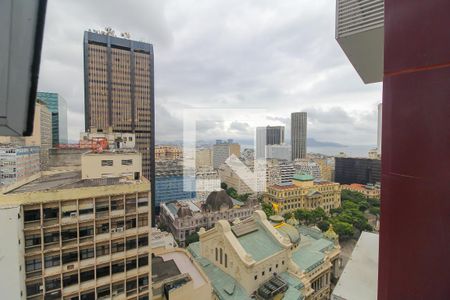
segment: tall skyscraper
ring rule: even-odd
[[[111,127],[114,132],[135,132],[137,149],[143,154],[143,175],[151,182],[152,200],[152,212],[154,212],[155,199],[154,194],[154,104],[154,58],[153,45],[146,43],[117,37],[112,33],[84,32],[84,68],[85,90],[85,127],[87,131],[96,127],[98,131],[105,130]],[[154,223],[154,215],[151,222]]]
[[[306,149],[307,127],[307,112],[296,112],[291,114],[291,138],[292,156],[292,160],[299,158],[306,158]]]
[[[67,114],[67,102],[62,96],[57,93],[49,92],[37,92],[37,98],[46,104],[48,109],[51,113],[52,117],[52,142],[53,146],[60,144],[68,144]]]
[[[378,106],[378,114],[377,139],[377,151],[379,155],[381,154],[382,138],[382,103],[379,103]]]
[[[284,138],[285,126],[268,126],[264,127],[256,127],[256,158],[266,158],[266,145],[280,145],[284,143],[285,137]]]

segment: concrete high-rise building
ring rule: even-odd
[[[213,167],[214,169],[218,169],[231,155],[235,155],[237,157],[241,156],[240,155],[240,146],[238,143],[234,143],[232,139],[225,141],[220,140],[216,140],[216,144],[213,145]]]
[[[312,176],[316,179],[322,179],[321,170],[319,164],[313,160],[307,159],[299,159],[294,162],[294,167],[298,173],[300,173],[307,174]]]
[[[307,128],[307,112],[296,112],[291,114],[291,138],[292,156],[292,160],[296,159],[301,158],[301,159],[306,158],[306,150]]]
[[[135,133],[137,149],[143,154],[143,175],[151,181],[151,191],[154,191],[154,57],[153,46],[147,43],[116,37],[111,33],[84,32],[84,69],[85,91],[85,127],[87,132],[93,126],[99,131],[106,130],[111,127],[114,132],[128,132]],[[154,197],[152,193],[152,205],[154,208]]]
[[[62,96],[57,93],[49,92],[37,92],[37,98],[45,103],[48,109],[51,113],[52,121],[52,142],[53,146],[60,144],[68,144],[68,136],[67,113],[67,102]]]
[[[151,299],[150,236],[150,197],[148,180],[143,177],[136,178],[132,176],[142,167],[129,171],[133,175],[129,176],[127,171],[119,177],[89,177],[102,170],[106,172],[115,166],[116,161],[120,163],[135,158],[137,153],[120,153],[116,152],[108,154],[105,158],[104,153],[91,153],[86,165],[81,166],[82,170],[55,172],[44,174],[36,180],[21,185],[9,190],[3,190],[0,196],[0,239],[6,242],[1,246],[0,275],[1,299],[118,299],[133,296],[140,299]],[[109,154],[116,157],[111,167]],[[88,174],[89,179],[83,179],[81,174]]]
[[[200,149],[196,150],[196,155],[195,159],[196,167],[197,169],[202,168],[212,168],[213,163],[212,162],[213,156],[212,152],[213,153],[212,149],[208,148],[203,148],[205,149]]]
[[[379,103],[378,106],[378,114],[377,133],[377,149],[378,155],[381,155],[382,137],[382,103]]]
[[[280,145],[284,143],[285,139],[285,126],[268,126],[264,127],[256,127],[256,158],[266,158],[266,145]]]

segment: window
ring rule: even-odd
[[[101,165],[102,167],[107,166],[113,166],[113,160],[101,160]]]
[[[131,219],[127,219],[126,222],[126,229],[129,229],[136,228],[136,218],[129,218]]]
[[[31,296],[36,295],[41,293],[40,287],[41,283],[42,282],[38,281],[40,282],[30,283],[26,285],[26,290],[27,296]]]
[[[110,292],[109,285],[105,286],[104,286],[97,288],[97,298],[100,299],[104,299],[106,296],[109,299]]]
[[[220,249],[220,264],[224,263],[223,262],[223,251],[221,247]]]
[[[40,258],[34,258],[26,260],[26,272],[28,273],[32,272],[39,271],[42,269],[42,263]]]
[[[63,279],[63,287],[66,287],[72,285],[78,284],[78,273],[74,273],[70,274],[64,274]]]
[[[79,230],[79,234],[80,238],[91,236],[95,233],[94,232],[93,226],[88,226],[86,227],[81,227]]]
[[[126,159],[128,160],[123,160],[121,161],[122,165],[124,165],[128,166],[133,164],[133,160],[131,159]]]
[[[146,214],[140,214],[138,217],[138,226],[141,227],[148,226],[148,215]]]
[[[114,295],[119,295],[123,293],[124,293],[124,287],[125,289],[123,282],[117,282],[119,283],[114,283],[112,286],[112,291]]]
[[[137,260],[135,259],[128,259],[126,263],[126,270],[129,271],[135,269],[137,266]]]
[[[39,234],[34,234],[26,236],[25,237],[25,247],[30,247],[37,246],[41,244],[41,235]]]
[[[225,254],[225,268],[227,268],[227,254]]]
[[[40,209],[32,209],[34,210],[30,210],[24,211],[24,222],[28,222],[39,221],[40,219]]]
[[[45,261],[45,268],[51,268],[49,267],[59,266],[60,264],[60,257],[59,252],[58,254],[50,255],[46,255],[44,259]]]
[[[257,280],[257,275],[256,276],[255,274],[254,279]]]
[[[113,262],[112,267],[112,274],[114,274],[124,272],[125,265],[123,261],[119,261],[117,262]]]
[[[97,268],[96,272],[97,276],[96,277],[98,278],[106,276],[109,276],[110,274],[110,269],[109,265],[107,265]]]
[[[78,253],[77,251],[73,251],[71,252],[63,253],[62,258],[63,265],[64,264],[71,263],[71,262],[78,261]]]
[[[135,238],[131,239],[127,239],[126,244],[126,248],[127,252],[129,250],[135,249],[137,245],[136,240]]]
[[[138,263],[139,267],[147,266],[148,264],[148,255],[143,255],[138,258]]]
[[[137,285],[136,277],[132,279],[128,280],[126,284],[127,296],[131,295],[135,293],[136,293]]]
[[[44,233],[44,243],[47,244],[59,242],[59,232],[48,232]]]
[[[53,219],[58,218],[59,212],[59,208],[57,207],[53,208],[44,208],[44,219]]]
[[[59,289],[61,286],[61,281],[59,276],[52,278],[46,278],[45,283],[45,287],[47,291],[50,291],[55,289]]]
[[[148,286],[149,283],[148,276],[142,276],[144,277],[139,277],[138,282],[139,287],[142,288],[140,287],[144,287]]]
[[[69,228],[71,229],[67,229],[61,232],[62,240],[65,241],[75,239],[77,238],[77,229],[75,228]]]
[[[111,203],[111,210],[123,210],[124,208],[124,204],[123,199],[115,199],[117,200],[112,200]]]
[[[215,260],[218,261],[218,248],[215,248]]]
[[[97,224],[96,227],[96,234],[101,234],[110,232],[109,231],[109,223],[105,223],[101,224]]]
[[[85,270],[80,272],[80,282],[84,282],[86,281],[93,280],[94,278],[94,270],[92,269],[90,270]]]
[[[96,249],[96,253],[97,257],[107,255],[110,253],[109,248],[109,244],[104,244],[102,245],[97,245]]]
[[[262,271],[262,276],[264,276],[265,275],[265,271]]]
[[[143,247],[148,246],[148,236],[146,235],[142,235],[144,236],[139,236],[138,241],[138,247]]]
[[[94,257],[94,248],[87,248],[89,249],[84,249],[80,250],[80,260],[88,259]]]
[[[124,251],[124,242],[121,240],[117,241],[116,241],[111,244],[111,252],[114,253],[120,252]]]
[[[284,265],[284,259],[282,262],[282,265]]]

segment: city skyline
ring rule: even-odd
[[[84,128],[83,109],[82,47],[80,43],[84,30],[111,27],[119,34],[126,31],[131,33],[131,38],[152,43],[158,58],[155,62],[156,108],[156,120],[157,142],[175,141],[180,135],[182,109],[192,107],[263,107],[271,113],[267,116],[279,123],[273,125],[285,125],[290,111],[307,111],[309,115],[309,136],[318,140],[351,144],[376,145],[376,105],[381,99],[380,84],[364,86],[333,39],[334,8],[325,1],[318,1],[314,4],[302,3],[287,3],[270,9],[265,2],[251,7],[235,2],[237,8],[221,18],[213,17],[234,5],[214,2],[198,6],[172,1],[162,5],[152,2],[139,2],[127,4],[135,22],[126,22],[129,12],[121,18],[117,17],[121,3],[112,1],[105,5],[100,1],[94,3],[57,1],[49,2],[39,89],[55,91],[65,96],[68,106],[69,139],[75,139]],[[239,35],[234,28],[244,26],[235,13],[252,25]],[[229,127],[217,123],[211,124],[214,132],[225,134]],[[245,129],[236,131],[234,139],[251,137]],[[308,32],[301,30],[296,32],[294,41],[291,29],[308,28]],[[198,40],[208,41],[201,47],[195,46]],[[187,11],[196,21],[183,18]],[[200,130],[199,134],[207,136],[211,130]],[[265,64],[260,63],[268,56],[272,58]],[[214,24],[211,28],[203,26],[205,22]],[[254,47],[261,49],[262,43],[267,49],[261,52]],[[315,20],[315,25],[309,28],[310,20]],[[245,53],[260,53],[256,57]],[[248,120],[230,120],[244,123]],[[303,46],[307,39],[309,47]],[[235,27],[229,28],[230,21]],[[213,45],[221,45],[219,50]]]

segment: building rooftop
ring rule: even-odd
[[[379,238],[378,234],[363,232],[360,237],[346,266],[343,271],[337,284],[332,294],[332,300],[334,296],[340,297],[337,299],[356,300],[373,300],[377,299],[378,267],[378,260]]]
[[[308,174],[302,173],[300,174],[295,174],[293,177],[294,180],[303,181],[310,181],[314,180],[314,177]]]
[[[129,184],[131,180],[127,180],[118,177],[114,178],[83,179],[81,179],[81,171],[67,171],[69,172],[64,172],[42,176],[37,179],[27,183],[17,188],[6,193],[7,194],[12,194],[32,192],[43,191],[61,190],[68,189],[88,187],[93,187],[124,184]]]
[[[293,261],[299,266],[302,271],[308,272],[313,270],[324,262],[325,252],[334,249],[335,246],[333,242],[325,238],[320,230],[301,226],[297,227],[284,223],[275,223],[274,226],[281,234],[293,239],[299,243],[299,247],[293,251],[292,256]],[[273,235],[265,231],[262,225],[257,222],[254,218],[250,218],[231,227],[233,233],[246,252],[251,255],[255,261],[260,261],[284,249],[278,241],[275,241]],[[200,245],[200,241],[189,245],[188,250],[199,263],[212,283],[214,290],[220,299],[253,299],[246,292],[237,280],[222,271],[207,259],[201,256]],[[288,272],[277,274],[288,287],[282,299],[285,300],[302,299],[303,297],[300,290],[304,287],[303,283],[297,278]],[[264,287],[264,283],[260,287]]]
[[[279,242],[275,240],[272,236],[268,234],[262,226],[252,218],[246,220],[248,220],[232,226],[232,230],[239,242],[246,252],[252,256],[255,261],[259,261],[263,260],[272,255],[283,250],[283,249]],[[246,225],[245,222],[253,222],[255,226],[243,234],[238,236],[234,227]]]

